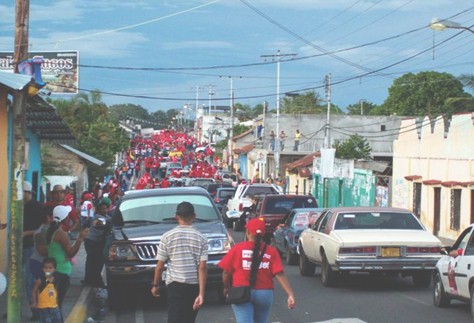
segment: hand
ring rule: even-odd
[[[202,295],[198,295],[195,300],[194,304],[193,305],[193,310],[198,310],[202,305],[204,301],[204,297]]]
[[[87,236],[89,232],[89,228],[87,228],[83,229],[79,234],[79,238],[78,236],[79,239],[83,239]]]
[[[289,309],[293,309],[295,306],[295,302],[294,297],[293,295],[289,295],[288,298],[287,303],[288,301],[288,307]]]
[[[151,288],[151,292],[154,297],[160,297],[159,290],[159,288],[154,286]]]

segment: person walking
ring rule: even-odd
[[[237,323],[246,323],[250,322],[259,323],[267,322],[273,301],[273,276],[277,279],[288,296],[287,301],[288,308],[291,309],[295,307],[294,293],[284,272],[280,256],[277,250],[271,246],[262,243],[262,238],[265,233],[265,220],[262,218],[254,218],[247,223],[246,228],[246,233],[247,241],[236,244],[223,258],[218,265],[223,271],[223,294],[227,295],[230,287],[247,286],[252,286],[251,291],[250,301],[239,304],[231,304]],[[254,284],[250,285],[250,277],[256,273],[256,280]]]
[[[203,305],[207,278],[208,241],[199,231],[191,226],[196,216],[193,205],[188,202],[182,202],[177,206],[176,213],[176,219],[179,225],[173,229],[164,234],[158,247],[157,254],[157,264],[152,285],[151,292],[155,297],[160,297],[159,286],[166,262],[167,263],[166,280],[168,299],[168,323],[194,323],[199,309]]]
[[[84,244],[87,255],[85,265],[85,271],[84,284],[94,287],[101,288],[105,287],[101,274],[105,262],[104,251],[107,233],[109,232],[112,226],[111,219],[108,213],[111,202],[109,198],[102,198],[98,203],[90,228],[88,236],[84,239]]]
[[[55,259],[57,263],[57,277],[59,285],[58,290],[58,305],[61,306],[70,284],[70,276],[72,272],[72,267],[71,258],[75,256],[79,250],[81,243],[87,235],[89,230],[88,228],[82,230],[72,246],[67,232],[63,228],[63,224],[67,219],[72,207],[70,206],[59,205],[53,208],[53,221],[47,231],[48,256]]]
[[[298,128],[295,133],[294,142],[293,152],[294,151],[298,151],[300,142],[302,135],[302,134],[299,130]]]

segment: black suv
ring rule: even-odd
[[[207,286],[216,287],[218,291],[222,292],[222,270],[216,265],[230,249],[234,242],[226,230],[221,216],[207,191],[198,187],[181,187],[174,188],[127,191],[116,207],[112,219],[114,225],[111,236],[111,240],[106,265],[106,272],[109,302],[112,307],[116,306],[121,293],[119,289],[135,287],[149,287],[153,279],[154,271],[157,262],[156,258],[157,248],[163,234],[178,225],[174,215],[177,205],[184,201],[192,203],[195,209],[196,217],[193,226],[207,237],[209,242],[208,271]]]

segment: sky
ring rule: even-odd
[[[447,72],[457,76],[466,73],[474,73],[474,32],[456,29],[433,31],[429,26],[432,18],[447,19],[468,28],[474,25],[474,5],[471,1],[448,0],[175,0],[44,0],[30,2],[29,29],[29,51],[79,50],[79,87],[81,92],[100,90],[105,104],[138,104],[151,112],[162,109],[202,106],[230,104],[231,86],[234,93],[234,102],[254,106],[266,101],[271,109],[276,107],[277,97],[281,100],[286,93],[304,93],[314,90],[325,99],[325,77],[331,74],[331,102],[344,109],[351,104],[358,104],[363,100],[377,104],[383,103],[394,80],[404,74],[425,71]],[[0,51],[13,51],[15,23],[15,3],[11,0],[0,4]]]

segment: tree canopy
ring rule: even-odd
[[[390,115],[395,114],[401,116],[424,116],[435,117],[442,114],[450,115],[459,110],[449,99],[456,98],[470,98],[471,95],[463,91],[463,85],[460,80],[448,73],[442,73],[431,71],[416,73],[407,73],[395,80],[388,91],[389,95],[382,106],[373,110],[374,114]]]
[[[364,100],[360,100],[356,103],[350,104],[346,109],[348,115],[372,115],[372,111],[379,106],[371,102]]]
[[[313,91],[310,91],[303,94],[290,94],[284,97],[281,103],[280,110],[281,113],[292,114],[325,114],[327,110],[327,105],[325,99],[321,98],[319,94]],[[335,105],[331,104],[331,114],[343,114],[341,109]]]
[[[348,140],[344,141],[335,141],[333,146],[336,150],[336,158],[347,159],[353,159],[355,160],[362,159],[366,160],[370,158],[370,156],[372,149],[367,139],[357,134],[355,134],[350,136]]]
[[[90,183],[93,178],[106,175],[110,172],[106,168],[112,166],[116,153],[124,150],[129,144],[129,140],[123,130],[118,126],[117,122],[109,121],[108,108],[101,100],[101,95],[99,91],[93,91],[88,95],[82,92],[67,100],[63,99],[49,100],[57,109],[58,113],[70,128],[78,142],[78,149],[100,160],[104,161],[104,165],[100,167],[93,165],[89,165],[89,171]]]

